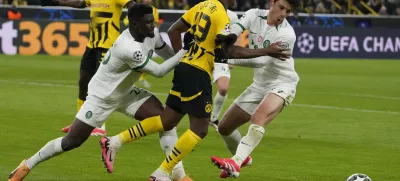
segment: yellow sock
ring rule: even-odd
[[[155,116],[146,119],[142,121],[138,124],[119,134],[120,139],[122,143],[123,144],[131,142],[142,138],[148,135],[158,132],[164,131],[160,116]]]
[[[78,98],[77,101],[77,110],[78,112],[84,103],[84,100],[82,100]]]
[[[163,171],[170,174],[175,166],[176,165],[189,153],[192,151],[196,144],[197,145],[201,140],[201,138],[189,129],[178,139],[174,148],[170,154],[170,155],[166,157],[166,158],[161,165],[160,168]]]

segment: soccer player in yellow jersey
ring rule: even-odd
[[[154,133],[164,131],[171,130],[178,124],[185,114],[188,114],[190,122],[190,128],[179,138],[171,152],[166,158],[157,170],[152,173],[149,179],[151,181],[171,181],[170,175],[174,167],[207,135],[210,116],[212,109],[212,89],[211,78],[214,65],[214,60],[224,63],[226,58],[251,58],[268,55],[281,57],[284,50],[275,46],[261,49],[249,49],[237,46],[232,46],[238,37],[234,34],[230,34],[230,21],[226,9],[227,6],[236,3],[235,0],[208,0],[198,4],[185,13],[179,20],[174,23],[168,31],[169,36],[173,47],[176,53],[182,46],[181,33],[188,31],[193,37],[195,42],[186,54],[182,58],[174,71],[173,85],[166,102],[166,106],[161,115],[145,119],[139,124],[115,136],[107,139],[118,141],[118,144],[125,144],[137,140]],[[139,130],[144,134],[132,134],[132,130]]]
[[[80,8],[90,7],[90,35],[88,44],[81,60],[80,68],[79,93],[77,103],[77,110],[79,111],[85,100],[87,95],[89,82],[97,70],[102,59],[105,54],[120,34],[120,20],[123,8],[126,7],[128,8],[133,6],[134,2],[130,0],[55,0],[59,5]],[[100,128],[93,129],[92,135],[99,135],[101,136],[106,134],[105,125]],[[71,125],[70,125],[62,129],[63,132],[68,132],[70,129]]]

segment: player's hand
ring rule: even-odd
[[[265,47],[266,53],[267,55],[281,60],[284,61],[289,58],[290,58],[291,54],[286,52],[290,50],[286,47],[282,47],[281,44],[281,42],[277,42],[272,44],[266,48]]]
[[[188,32],[186,32],[183,39],[184,46],[183,47],[184,50],[189,50],[194,43],[194,35]]]
[[[228,59],[224,52],[221,48],[217,48],[214,50],[215,56],[214,62],[217,63],[227,63]]]

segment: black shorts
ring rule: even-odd
[[[81,71],[84,71],[91,74],[95,74],[102,60],[107,51],[107,49],[101,48],[92,48],[86,47],[86,49],[82,58],[80,68]]]
[[[207,72],[185,63],[179,63],[174,71],[173,86],[167,99],[166,104],[169,107],[183,114],[189,114],[189,115],[201,118],[210,118],[211,113],[212,109],[212,88],[210,76]]]

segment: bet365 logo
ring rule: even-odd
[[[17,34],[18,32],[13,27],[13,21],[9,21],[1,24],[0,31],[1,52],[5,54],[12,55],[17,54],[17,45],[16,47],[13,43],[14,38],[17,38]]]

